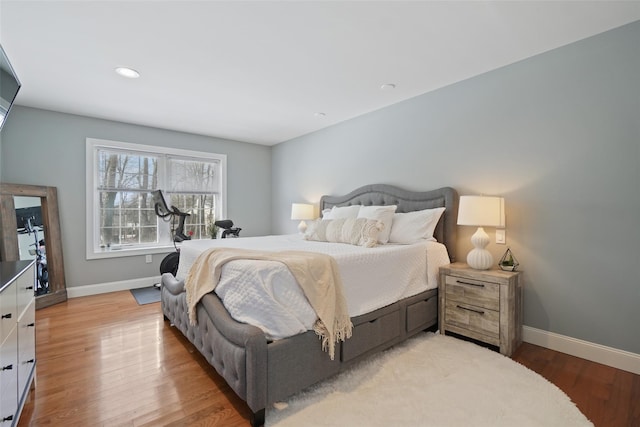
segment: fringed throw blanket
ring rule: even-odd
[[[342,283],[336,260],[328,255],[310,252],[294,251],[271,252],[230,248],[212,248],[200,254],[193,264],[185,279],[186,300],[191,324],[196,324],[196,305],[204,295],[214,290],[220,279],[222,267],[225,263],[235,260],[254,260],[277,261],[285,264],[295,278],[318,317],[313,329],[322,340],[322,349],[329,352],[330,359],[334,359],[336,343],[350,337],[352,332],[352,324],[348,314],[346,301],[342,291]]]

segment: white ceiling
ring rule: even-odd
[[[272,145],[363,114],[640,19],[640,1],[405,1],[128,1],[54,1],[0,0],[0,39],[23,85],[16,102],[21,105],[261,144]],[[124,79],[113,72],[118,65],[132,67],[143,75],[137,80]],[[380,90],[385,82],[396,84],[395,90]]]

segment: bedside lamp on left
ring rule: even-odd
[[[293,202],[291,212],[291,220],[301,220],[298,226],[298,230],[302,233],[306,232],[307,226],[304,220],[311,220],[315,218],[314,211],[314,206],[310,204],[294,203]]]

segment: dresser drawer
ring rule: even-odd
[[[17,298],[16,293],[17,285],[16,281],[12,281],[0,294],[0,343],[2,343],[16,327],[18,317],[17,308]]]
[[[500,284],[447,275],[445,281],[445,285],[446,299],[461,302],[470,305],[485,308],[491,310],[499,311],[500,307]]]
[[[11,417],[11,420],[15,420],[18,404],[18,377],[17,344],[17,332],[15,327],[10,333],[4,343],[0,344],[0,385],[1,389],[0,398],[0,420]],[[10,422],[6,423],[0,423],[3,426],[7,425],[9,426],[14,425]]]
[[[21,392],[28,390],[28,382],[31,377],[35,364],[35,300],[32,299],[31,303],[26,307],[20,320],[17,327],[18,331],[18,390]]]
[[[479,333],[494,338],[499,338],[499,324],[500,318],[499,311],[490,310],[485,308],[475,306],[447,299],[445,306],[445,321],[446,325],[452,325],[461,328]]]
[[[16,280],[17,290],[16,288],[17,298],[17,312],[18,316],[22,316],[23,312],[34,299],[35,271],[35,262],[21,275]]]

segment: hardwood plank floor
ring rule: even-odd
[[[530,344],[524,342],[511,358],[541,375],[564,391],[584,414],[593,422],[596,427],[640,427],[640,376],[632,373]]]
[[[249,410],[197,351],[178,331],[163,320],[159,303],[138,306],[129,290],[75,299],[36,311],[37,387],[31,392],[18,426],[207,426],[244,427],[249,425]],[[525,343],[514,354],[513,359],[539,373],[562,389],[597,427],[640,427],[640,376]]]
[[[174,426],[194,425],[242,427],[248,426],[249,409],[231,390],[224,381],[179,332],[164,322],[159,303],[139,306],[129,291],[118,292],[74,299],[36,312],[37,384],[24,409],[18,426],[155,426],[159,425]]]

